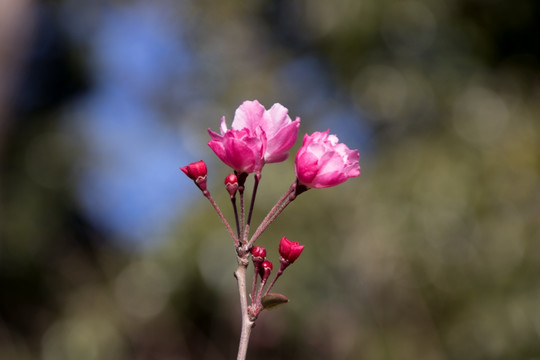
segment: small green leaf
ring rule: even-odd
[[[261,299],[261,303],[264,309],[271,309],[283,304],[287,303],[289,301],[287,297],[281,294],[275,293],[271,293],[267,295],[266,295]]]

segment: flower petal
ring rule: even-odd
[[[266,149],[265,154],[265,161],[269,163],[279,162],[285,160],[288,156],[288,152],[292,147],[296,141],[301,120],[297,119],[279,130],[272,138],[268,140]]]
[[[257,129],[261,124],[264,114],[265,110],[264,106],[260,104],[257,100],[252,101],[246,101],[236,110],[234,118],[232,124],[232,129],[237,130],[247,128],[254,136]]]

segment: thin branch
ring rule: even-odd
[[[257,192],[258,186],[260,182],[261,177],[261,173],[257,172],[254,177],[255,178],[251,200],[249,212],[247,220],[247,225],[249,226],[250,225],[253,212],[254,208],[254,204]]]
[[[296,187],[296,183],[293,183],[286,193],[282,196],[270,211],[265,218],[261,223],[251,238],[248,243],[248,248],[252,247],[255,242],[258,238],[266,229],[279,215],[292,200],[290,199],[290,195],[294,193]]]
[[[240,224],[239,229],[240,227],[239,240],[240,244],[244,245],[248,240],[244,237],[245,219],[245,209],[244,200],[245,182],[248,176],[248,173],[241,173],[239,174],[235,172],[237,174],[238,186],[238,191],[240,195]]]
[[[239,239],[241,244],[244,244],[246,240],[245,241],[244,235],[245,221],[244,223],[245,217],[244,194],[244,187],[242,186],[243,187],[239,187],[240,201],[240,232]]]
[[[213,199],[209,192],[210,191],[203,191],[204,196],[208,199],[218,214],[220,218],[226,227],[228,231],[235,243],[236,247],[240,246],[240,244],[238,238],[234,235],[233,231],[230,226],[220,209]]]
[[[264,295],[266,296],[274,285],[277,280],[281,275],[284,272],[280,269],[276,274],[276,275],[273,280],[268,287]]]
[[[232,195],[231,200],[234,212],[235,220],[236,223],[237,235],[240,240],[240,233],[241,229],[240,229],[238,213],[237,209],[236,198],[237,197],[233,196]],[[238,244],[237,245],[238,247]]]

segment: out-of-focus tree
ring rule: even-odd
[[[535,1],[350,1],[155,1],[90,2],[66,0],[35,3],[20,1],[0,1],[0,326],[0,359],[158,359],[172,358],[227,359],[235,355],[239,325],[236,292],[233,276],[235,252],[212,211],[186,187],[177,167],[202,158],[209,162],[209,184],[219,204],[227,204],[228,193],[218,191],[227,170],[216,163],[207,147],[207,128],[217,129],[222,114],[232,119],[233,111],[243,100],[257,98],[267,106],[278,101],[302,118],[301,133],[326,128],[361,151],[362,176],[338,190],[311,190],[296,201],[259,241],[273,257],[284,231],[291,240],[307,245],[300,260],[275,290],[286,292],[292,302],[276,311],[264,313],[253,332],[248,359],[364,359],[400,358],[530,359],[540,356],[538,300],[540,172],[539,44],[536,40],[540,11]],[[265,167],[253,221],[264,215],[294,177],[291,162]],[[146,232],[158,223],[164,228],[159,233]],[[169,186],[176,170],[179,188]],[[178,154],[178,164],[170,160],[164,153]],[[115,209],[111,216],[98,213],[103,209]]]

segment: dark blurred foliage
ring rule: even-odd
[[[278,101],[302,119],[301,133],[329,129],[352,147],[360,149],[362,176],[333,189],[311,190],[299,196],[259,241],[277,265],[277,244],[282,235],[306,245],[304,253],[275,286],[292,300],[285,307],[262,313],[251,337],[249,359],[540,359],[540,81],[539,4],[534,1],[353,1],[95,1],[69,0],[39,1],[0,1],[0,359],[227,359],[235,357],[240,327],[234,248],[217,216],[192,183],[177,168],[203,158],[209,165],[209,186],[229,220],[232,214],[221,180],[228,172],[206,146],[208,126],[216,131],[222,114],[231,122],[236,107],[245,99],[258,99],[268,107]],[[259,220],[294,180],[293,155],[286,163],[265,166],[253,221]]]

